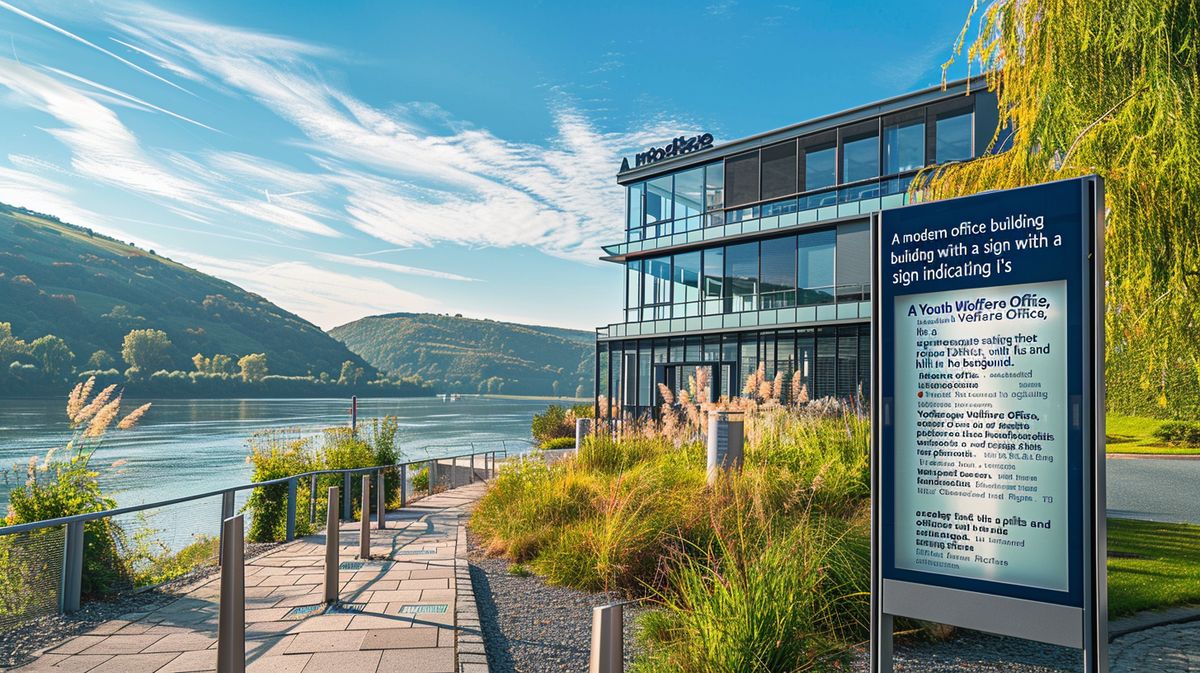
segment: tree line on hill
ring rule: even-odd
[[[173,353],[175,347],[167,333],[158,329],[133,329],[126,334],[116,355],[102,349],[92,352],[83,367],[76,366],[77,357],[66,340],[49,333],[28,342],[14,335],[11,323],[0,322],[0,397],[21,397],[60,394],[63,384],[94,376],[100,385],[119,384],[132,396],[146,397],[270,396],[298,397],[358,394],[377,396],[415,396],[432,394],[432,385],[415,375],[391,377],[378,374],[369,378],[366,369],[350,360],[343,361],[340,371],[290,375],[272,374],[267,353],[193,355],[190,370],[175,368]]]

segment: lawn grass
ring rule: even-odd
[[[1200,526],[1120,519],[1108,519],[1108,589],[1110,618],[1119,618],[1143,610],[1193,604],[1200,605]]]
[[[1107,453],[1118,454],[1200,455],[1200,448],[1174,447],[1168,445],[1160,439],[1154,436],[1154,432],[1164,421],[1158,419],[1110,414],[1106,416]]]

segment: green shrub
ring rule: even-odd
[[[571,449],[575,448],[575,436],[569,437],[559,437],[542,442],[540,448],[546,450],[558,450]]]
[[[412,476],[411,479],[412,487],[415,493],[427,493],[429,486],[429,471],[427,467],[423,467],[411,472]]]
[[[1173,446],[1200,447],[1200,422],[1190,421],[1168,421],[1161,424],[1154,432],[1155,437]]]
[[[250,454],[247,460],[253,466],[252,481],[257,482],[279,479],[314,470],[319,463],[319,459],[313,452],[310,439],[296,437],[280,431],[268,431],[253,435],[249,443]],[[287,482],[254,488],[243,509],[251,513],[249,528],[246,533],[247,540],[254,542],[271,542],[285,540],[288,491]],[[304,512],[308,510],[310,494],[309,489],[297,487],[297,512]],[[296,516],[297,535],[310,533],[307,517]]]

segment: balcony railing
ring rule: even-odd
[[[641,309],[649,319],[612,324],[597,328],[597,339],[633,337],[705,330],[750,327],[865,320],[870,318],[870,284],[842,284],[822,287],[783,290],[739,297],[728,297],[646,307]]]
[[[670,222],[650,224],[639,229],[629,230],[629,241],[602,247],[609,256],[616,256],[679,245],[695,243],[749,233],[774,230],[846,217],[869,214],[881,210],[909,204],[907,191],[911,176],[905,176],[866,182],[807,194],[761,205],[699,215]]]

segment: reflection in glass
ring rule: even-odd
[[[676,174],[674,188],[675,219],[679,219],[694,216],[701,214],[704,200],[704,171],[702,167],[681,172]]]
[[[642,198],[644,191],[644,183],[638,183],[628,187],[627,192],[627,229],[633,230],[641,227],[642,223]]]
[[[738,244],[726,247],[725,300],[725,312],[733,312],[755,310],[759,283],[758,266],[758,242]]]
[[[673,218],[672,198],[672,175],[667,175],[646,182],[645,207],[645,223],[650,224],[669,220]]]
[[[638,309],[640,305],[641,289],[640,291],[641,263],[640,259],[627,262],[626,299],[626,321],[634,321],[638,320]]]
[[[836,232],[830,229],[821,231],[803,234],[798,237],[798,271],[797,280],[799,305],[831,303],[833,297],[835,249],[836,243]]]
[[[675,317],[682,315],[691,316],[698,315],[698,303],[699,297],[701,253],[697,251],[674,255],[672,276],[673,280],[673,302],[676,306],[687,304],[682,314],[678,311],[674,312]]]
[[[941,163],[952,161],[967,160],[973,158],[973,144],[972,139],[973,115],[971,111],[950,116],[939,117],[936,122],[935,132],[936,136],[936,162]]]
[[[719,247],[703,250],[703,274],[702,293],[705,307],[704,314],[719,314],[722,310],[724,263],[724,248]]]
[[[878,136],[872,133],[871,135],[848,140],[843,143],[843,171],[842,182],[847,183],[879,176],[879,155]]]
[[[766,240],[761,242],[761,274],[762,310],[794,306],[796,281],[796,250],[797,240],[795,236]]]
[[[903,124],[892,124],[884,127],[884,173],[889,175],[921,168],[924,163],[925,140],[924,123],[920,121]]]
[[[642,279],[643,299],[643,306],[666,303],[670,301],[670,283],[671,269],[669,257],[643,259],[643,275]]]
[[[805,177],[804,190],[808,191],[834,185],[836,181],[836,148],[833,144],[822,148],[808,148],[805,153]]]
[[[724,204],[724,166],[722,162],[706,165],[705,170],[706,194],[705,199],[706,209],[710,210],[723,208]]]

